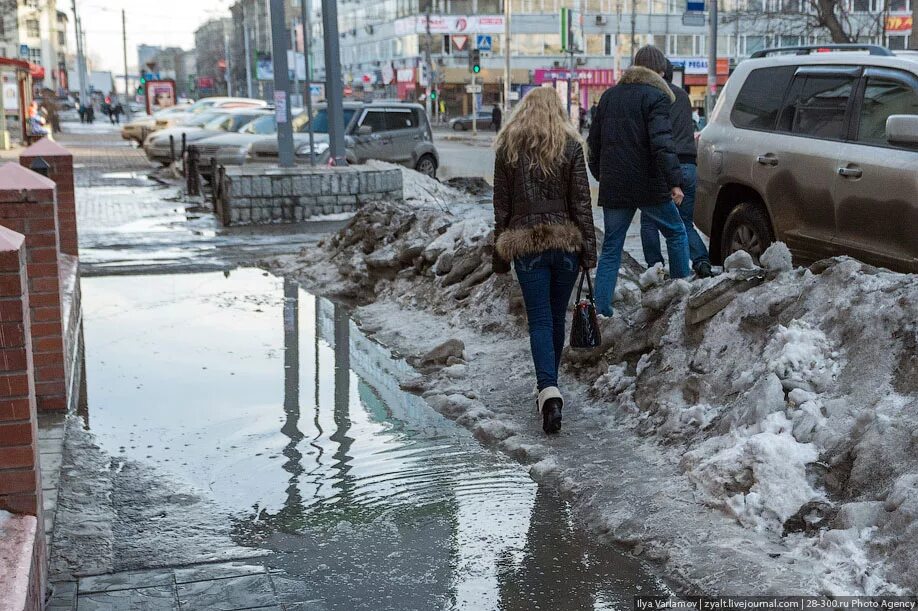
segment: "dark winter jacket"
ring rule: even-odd
[[[515,167],[510,165],[500,150],[496,156],[494,182],[495,248],[493,267],[496,272],[509,272],[511,262],[514,258],[554,249],[579,253],[583,266],[594,267],[597,259],[595,231],[593,223],[591,196],[583,149],[580,142],[570,139],[554,176],[546,176],[538,167],[530,168],[528,162],[520,160]]]
[[[670,108],[670,115],[673,131],[674,146],[680,162],[684,164],[696,164],[697,156],[696,142],[694,136],[694,124],[690,99],[687,92],[680,87],[669,83],[669,87],[675,96]]]
[[[609,208],[633,208],[649,205],[659,205],[670,201],[672,188],[682,186],[682,173],[674,145],[670,117],[670,106],[675,96],[661,76],[645,68],[637,66],[627,69],[618,84],[605,92],[601,98],[596,118],[591,127],[589,137],[589,165],[593,175],[600,181],[599,205]]]

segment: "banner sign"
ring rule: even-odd
[[[886,17],[886,32],[909,32],[912,30],[913,22],[913,16],[895,16],[891,15]]]
[[[459,16],[455,15],[435,16],[431,15],[430,20],[430,33],[435,34],[453,34],[480,33],[484,34],[503,33],[504,29],[504,17],[499,15]],[[396,35],[420,34],[427,32],[427,16],[422,15],[397,20],[394,25]]]

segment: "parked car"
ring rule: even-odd
[[[449,121],[449,127],[456,131],[465,131],[473,129],[473,114],[455,118]],[[492,129],[492,115],[491,111],[479,111],[477,114],[477,129],[481,129],[488,130]]]
[[[411,103],[374,101],[367,103],[345,103],[344,108],[346,157],[349,163],[356,164],[372,159],[401,164],[435,178],[439,162],[439,155],[433,141],[430,125],[423,106]],[[329,155],[327,106],[318,105],[312,122],[315,136],[315,152],[321,164],[327,162]],[[277,162],[277,139],[267,139],[252,144],[247,162]],[[304,130],[294,135],[295,150],[298,162],[308,162],[310,155],[308,133]]]
[[[918,55],[895,54],[882,47],[831,45],[832,53],[824,46],[766,50],[739,64],[724,89],[709,122],[699,139],[698,184],[695,218],[699,227],[711,237],[711,257],[717,261],[742,248],[757,258],[775,240],[785,241],[799,264],[835,255],[850,255],[871,264],[905,272],[918,272]]]
[[[271,113],[257,118],[234,133],[227,133],[205,138],[190,146],[198,152],[200,161],[199,172],[206,180],[210,179],[213,163],[225,166],[244,165],[252,144],[261,141],[276,139],[277,125],[275,114]],[[308,122],[306,113],[298,109],[294,109],[292,123],[294,134],[306,132]]]
[[[156,132],[147,137],[143,147],[149,160],[167,165],[180,155],[183,136],[186,145],[214,135],[226,132],[234,132],[256,119],[269,113],[270,111],[254,108],[219,111],[215,110],[202,113],[186,124]]]
[[[150,116],[144,116],[127,123],[122,127],[121,135],[124,140],[133,141],[142,146],[147,136],[154,130],[157,119],[167,117],[174,114],[186,113],[188,106],[175,106],[158,111]]]
[[[215,110],[247,109],[256,108],[265,108],[269,105],[262,100],[247,98],[225,97],[207,97],[185,107],[184,113],[163,117],[157,120],[154,131],[164,129],[187,122],[200,113]]]

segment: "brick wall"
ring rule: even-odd
[[[51,180],[13,163],[0,165],[0,224],[25,235],[26,257],[30,298],[30,315],[36,401],[39,410],[65,410],[67,403],[64,364],[64,352],[60,282],[58,262],[59,252],[56,215],[55,185]]]
[[[73,169],[73,156],[68,150],[46,138],[44,138],[23,151],[20,156],[20,165],[26,168],[31,168],[34,162],[41,160],[49,165],[48,178],[55,183],[57,196],[57,218],[59,234],[59,243],[60,251],[66,254],[78,256],[78,242]]]
[[[32,352],[29,339],[31,329],[25,237],[0,225],[0,352],[0,508],[15,513],[25,513],[40,517],[42,508],[35,388],[32,372]]]

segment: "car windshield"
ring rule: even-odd
[[[188,110],[188,106],[184,106],[180,107],[171,107],[159,110],[154,113],[155,118],[166,118],[174,116],[179,115],[185,114]]]
[[[312,123],[314,133],[328,133],[329,129],[329,121],[326,107],[316,110]],[[356,111],[354,108],[344,108],[344,122],[345,128],[349,125]],[[308,128],[308,123],[304,122],[302,129],[298,131],[305,132]]]
[[[200,100],[189,107],[188,112],[195,114],[203,112],[208,110],[217,103],[215,100],[203,99],[205,100]]]
[[[186,126],[195,127],[204,127],[209,123],[218,119],[225,119],[227,114],[223,113],[208,112],[189,118],[185,123]]]
[[[274,114],[261,116],[243,126],[238,133],[261,135],[268,135],[276,133],[277,129],[276,122]],[[296,126],[296,119],[294,119],[294,126]]]

